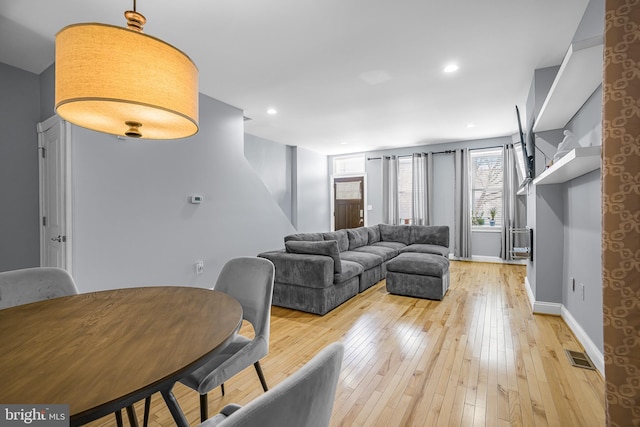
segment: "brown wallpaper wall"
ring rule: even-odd
[[[603,291],[604,339],[607,415],[608,426],[640,426],[640,0],[606,0],[603,99],[603,160],[602,177],[603,199]]]

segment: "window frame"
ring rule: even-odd
[[[470,184],[470,201],[471,205],[472,231],[491,232],[500,232],[502,227],[503,218],[502,213],[502,203],[504,195],[504,153],[502,148],[498,147],[492,148],[482,148],[470,150],[470,158],[469,171],[471,183]],[[494,185],[476,186],[475,159],[480,157],[493,158],[500,157],[500,177],[499,182]],[[499,192],[497,207],[498,212],[496,216],[494,226],[490,225],[490,213],[485,211],[481,217],[484,221],[484,224],[474,224],[476,211],[476,191],[491,192]]]
[[[366,159],[364,154],[351,154],[349,155],[345,155],[337,156],[333,157],[332,162],[332,171],[334,176],[352,176],[361,175],[365,174],[366,170]],[[360,160],[361,169],[353,169],[345,168],[341,171],[338,171],[337,163],[341,161],[347,161],[351,159],[356,159]]]

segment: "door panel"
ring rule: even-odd
[[[360,227],[364,225],[364,177],[354,177],[352,178],[334,178],[334,200],[335,230]]]
[[[41,225],[42,229],[41,238],[41,266],[50,267],[68,268],[67,262],[66,197],[66,148],[63,121],[57,120],[51,127],[39,132],[41,154],[40,158],[41,174],[40,178],[41,194]]]

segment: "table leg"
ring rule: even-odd
[[[167,389],[160,391],[164,399],[166,404],[170,411],[178,427],[189,427],[189,424],[184,414],[179,406],[177,401],[172,391],[173,385]]]

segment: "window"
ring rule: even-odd
[[[400,222],[409,224],[412,223],[412,202],[413,204],[412,195],[413,186],[412,177],[412,157],[399,157],[398,174],[398,194],[399,216]]]
[[[333,175],[339,175],[360,174],[365,172],[365,159],[364,155],[348,156],[335,157],[333,160]]]
[[[489,227],[502,225],[502,201],[503,179],[503,160],[502,149],[498,148],[496,149],[490,149],[474,150],[470,151],[471,162],[472,222],[473,227]]]

